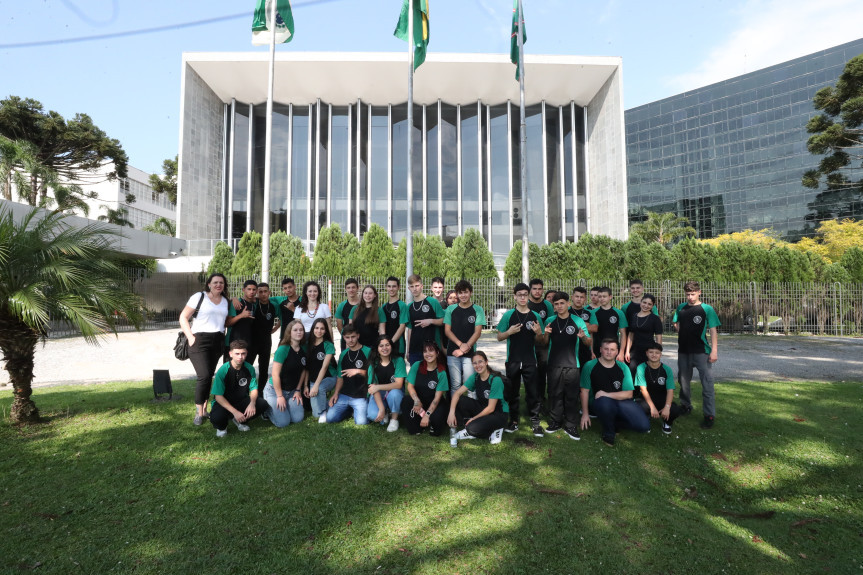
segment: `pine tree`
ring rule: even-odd
[[[230,246],[226,243],[221,241],[216,243],[213,257],[210,261],[207,270],[207,274],[220,273],[224,275],[231,275],[231,272],[234,259],[234,254]]]
[[[341,228],[336,222],[331,225],[322,227],[319,232],[314,250],[311,270],[313,275],[318,276],[336,277],[342,275],[343,267],[343,258],[344,240]]]
[[[509,284],[514,284],[522,281],[522,240],[516,240],[507,257],[504,266],[504,273],[505,281]],[[539,246],[531,241],[528,247],[528,261],[529,273],[531,278],[540,277],[533,268],[539,257]]]
[[[363,274],[369,277],[385,278],[396,273],[395,265],[396,253],[391,239],[384,228],[377,224],[372,224],[368,231],[364,234],[360,246],[359,258],[364,267]]]
[[[352,277],[364,276],[368,275],[365,269],[365,263],[361,258],[361,246],[359,241],[354,234],[349,232],[342,235],[341,264],[341,268],[340,275]]]
[[[284,277],[301,277],[309,275],[311,267],[311,262],[307,256],[302,242],[298,237],[287,234],[281,230],[271,235],[270,270],[270,277],[273,283]]]
[[[455,279],[468,278],[476,279],[497,277],[493,256],[480,232],[473,228],[469,228],[462,236],[455,238],[449,252],[446,277]]]
[[[262,250],[262,237],[260,233],[253,231],[247,231],[243,235],[240,241],[237,252],[231,268],[231,276],[248,278],[252,276],[259,276],[261,272]]]

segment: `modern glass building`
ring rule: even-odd
[[[863,213],[851,214],[836,198],[801,186],[803,172],[816,167],[821,158],[808,153],[806,123],[816,112],[812,105],[813,96],[821,88],[834,84],[849,59],[863,53],[862,39],[628,110],[625,114],[627,168],[630,220],[639,221],[647,211],[676,213],[688,218],[702,239],[746,229],[772,228],[792,240],[812,231],[820,219],[835,217],[863,217]]]
[[[519,154],[519,94],[513,66],[505,55],[432,54],[415,75],[413,126],[407,124],[407,64],[402,54],[320,54],[279,52],[276,64],[272,148],[271,231],[283,230],[313,245],[320,227],[334,223],[360,237],[373,223],[385,228],[396,243],[406,235],[409,216],[415,231],[439,235],[448,243],[470,227],[480,230],[501,263],[526,224],[531,242],[576,241],[586,231],[624,238],[627,231],[620,60],[616,58],[537,56],[526,60],[527,214],[521,213]],[[263,230],[267,55],[258,52],[237,54],[184,54],[179,195],[179,236],[189,240],[192,251],[209,252],[211,243],[194,240],[237,239],[247,230]],[[407,205],[407,138],[414,138],[413,204]]]

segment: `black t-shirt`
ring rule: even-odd
[[[253,341],[255,317],[257,313],[257,302],[249,302],[244,299],[239,299],[240,306],[236,311],[237,316],[249,307],[253,317],[249,318],[245,318],[238,321],[231,327],[230,341],[244,340],[247,344],[252,345]]]
[[[663,334],[663,329],[662,320],[655,314],[651,313],[650,315],[643,317],[633,316],[633,320],[628,327],[628,332],[633,338],[632,349],[641,351],[643,352],[650,343],[654,342],[654,334]]]
[[[307,365],[307,357],[303,350],[295,351],[291,346],[280,346],[283,347],[288,347],[287,355],[281,363],[280,377],[281,387],[283,391],[291,391],[297,388],[299,384],[301,376]]]
[[[671,370],[661,362],[659,368],[653,369],[646,363],[642,364],[644,372],[643,373],[646,384],[646,388],[651,400],[657,408],[661,409],[665,404],[668,388],[668,381],[672,379]]]
[[[537,303],[530,299],[529,298],[527,304],[530,310],[535,312],[539,317],[543,326],[548,319],[548,318],[554,315],[549,309],[549,304],[545,299]],[[540,349],[547,348],[549,344],[544,344],[538,341],[535,342],[535,347]]]
[[[620,316],[624,314],[619,314],[617,309],[613,307],[606,310],[600,307],[593,310],[598,326],[598,331],[593,337],[593,347],[595,355],[599,358],[599,350],[604,339],[613,339],[619,342]]]
[[[574,316],[570,315],[565,319],[555,316],[546,323],[552,327],[552,331],[549,337],[549,346],[548,367],[564,367],[575,368],[579,367],[577,356],[580,341],[578,335],[580,328],[575,321]]]
[[[437,369],[425,373],[417,372],[414,384],[415,390],[422,405],[427,408],[434,399],[439,382]],[[438,408],[442,407],[439,404]]]
[[[256,345],[263,349],[270,346],[272,341],[271,335],[277,312],[276,307],[273,303],[268,301],[267,305],[259,303],[255,307],[252,330],[253,334],[253,339]]]
[[[584,366],[587,362],[591,360],[592,356],[591,346],[580,344],[578,352],[579,362],[581,366]],[[576,310],[570,306],[570,314],[580,317],[586,325],[589,325],[592,313],[586,307],[579,310]],[[592,337],[595,335],[587,333]]]
[[[431,297],[427,297],[422,300],[413,302],[408,305],[410,321],[408,325],[411,331],[409,352],[416,353],[420,353],[424,342],[429,341],[435,341],[440,344],[437,336],[440,329],[437,325],[430,325],[424,328],[416,325],[415,321],[426,319],[442,319],[443,315],[437,311],[442,309],[435,299]]]
[[[281,320],[280,335],[279,341],[284,340],[285,331],[287,326],[294,318],[294,310],[289,309],[290,300],[286,299],[279,304],[279,311]],[[294,306],[299,305],[299,300],[294,300]]]
[[[379,335],[379,324],[378,320],[379,312],[375,312],[375,321],[371,323],[366,322],[367,317],[370,312],[369,308],[363,307],[362,309],[358,308],[355,311],[352,323],[357,329],[359,333],[359,341],[361,345],[372,348],[376,346]]]
[[[348,347],[343,351],[339,362],[340,372],[350,369],[362,369],[367,370],[369,366],[368,357],[369,349],[366,347],[362,347],[355,351],[351,351]],[[350,377],[344,377],[341,393],[353,398],[365,398],[367,394],[367,371],[364,374]]]
[[[230,404],[234,406],[238,405],[241,400],[250,397],[250,383],[254,378],[249,369],[249,364],[244,362],[243,366],[238,370],[234,368],[232,364],[228,363],[228,368],[224,375],[223,381],[224,385],[223,396]]]
[[[391,361],[386,365],[377,364],[374,368],[375,379],[379,385],[387,385],[395,382],[395,361]]]
[[[705,353],[705,345],[701,338],[705,331],[705,327],[708,323],[707,315],[701,303],[694,306],[686,304],[677,311],[677,320],[679,324],[679,330],[678,343],[679,353]]]
[[[474,335],[478,320],[484,323],[484,317],[480,317],[475,305],[464,308],[459,305],[455,305],[449,313],[451,332],[462,342],[468,342]],[[447,338],[447,355],[452,355],[458,349],[453,341]],[[463,357],[473,357],[475,350],[475,344],[469,353],[465,353]]]
[[[591,391],[591,395],[595,395],[599,391],[610,393],[618,392],[624,390],[624,383],[628,375],[630,380],[629,388],[632,388],[630,371],[626,367],[626,374],[618,361],[611,367],[604,367],[598,360],[590,373]]]
[[[521,324],[521,330],[507,338],[507,362],[535,365],[537,361],[535,350],[536,340],[536,334],[533,330],[538,318],[537,314],[530,310],[525,313],[520,312],[516,307],[504,314],[498,328],[498,332],[503,332],[515,325]],[[541,332],[544,322],[540,320],[539,324]]]

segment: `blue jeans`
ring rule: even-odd
[[[401,404],[404,397],[404,391],[401,389],[393,389],[386,392],[378,392],[387,394],[383,399],[385,410],[389,413],[399,413],[401,408]],[[372,423],[378,415],[378,407],[373,397],[368,398],[367,418]]]
[[[475,373],[472,364],[472,357],[463,356],[461,357],[447,356],[447,363],[449,376],[450,392],[451,396],[458,390],[469,377]]]
[[[628,428],[641,433],[647,433],[650,429],[650,420],[637,403],[629,399],[623,400],[617,400],[607,397],[601,397],[593,401],[594,409],[602,427],[602,434],[614,436],[618,428]]]
[[[322,379],[316,396],[309,398],[312,409],[312,413],[313,417],[317,418],[322,414],[326,412],[328,408],[328,402],[327,393],[334,388],[336,381],[335,377],[330,376]],[[313,382],[309,384],[309,388],[313,387],[314,383]]]
[[[368,407],[366,398],[353,398],[343,394],[340,394],[336,403],[326,411],[327,423],[336,423],[342,421],[347,417],[349,409],[353,411],[354,422],[358,425],[364,425],[368,423],[367,411]]]
[[[285,427],[292,423],[298,423],[302,421],[304,417],[304,411],[302,402],[298,405],[294,400],[295,395],[292,391],[282,389],[282,396],[286,399],[287,407],[284,411],[280,411],[277,406],[277,395],[274,386],[268,382],[264,389],[263,397],[269,406],[268,416],[271,422],[278,428]]]

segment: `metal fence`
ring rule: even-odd
[[[720,282],[703,282],[701,299],[715,308],[722,324],[720,332],[734,334],[761,334],[770,333],[850,336],[863,334],[863,284]],[[156,273],[149,277],[141,274],[130,277],[130,288],[141,297],[145,318],[143,329],[165,329],[179,326],[179,315],[191,295],[203,288],[204,274],[197,272],[183,273]],[[485,310],[490,327],[495,326],[503,312],[514,305],[511,285],[501,285],[497,279],[471,280],[474,289],[473,300]],[[647,281],[644,290],[656,296],[656,305],[667,330],[671,330],[671,318],[676,307],[684,300],[683,281]],[[620,281],[601,282],[545,280],[545,289],[570,292],[577,284],[584,287],[607,286],[613,291],[613,305],[619,307],[629,300],[628,282]],[[305,281],[313,279],[321,285],[324,297],[334,311],[337,304],[344,299],[344,277],[295,277],[298,292]],[[52,322],[48,337],[76,336],[78,332],[62,322]],[[369,284],[376,288],[382,301],[386,299],[385,278],[359,278],[360,287]],[[240,295],[243,281],[250,278],[228,278],[228,289],[231,296]],[[135,328],[121,317],[117,317],[117,331],[131,331]],[[281,295],[280,278],[271,283],[273,295]],[[445,291],[452,289],[457,280],[446,279]],[[431,282],[427,280],[425,293],[430,294]],[[402,281],[403,294],[406,287]]]

